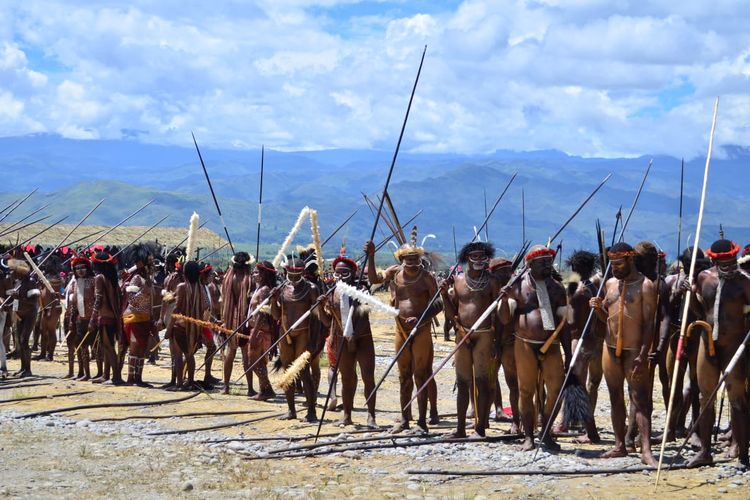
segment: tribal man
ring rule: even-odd
[[[458,422],[454,437],[465,437],[466,415],[471,394],[474,400],[476,421],[474,427],[474,433],[483,437],[488,424],[490,405],[495,395],[494,391],[490,391],[496,360],[499,356],[496,347],[495,310],[471,335],[471,336],[455,354],[455,360],[457,387],[457,414]],[[441,293],[446,315],[453,318],[456,331],[456,344],[461,341],[474,324],[498,296],[501,288],[500,280],[488,271],[489,260],[494,257],[495,250],[490,242],[473,242],[464,246],[459,253],[458,260],[462,265],[469,265],[464,273],[454,278],[452,287],[449,291],[450,283],[446,279],[441,285]]]
[[[635,265],[635,249],[623,241],[612,246],[608,253],[613,276],[606,284],[605,297],[591,297],[590,304],[600,319],[607,322],[606,347],[603,354],[603,366],[611,401],[613,430],[615,435],[615,447],[602,455],[602,459],[627,456],[627,449],[625,444],[626,418],[623,384],[627,380],[631,406],[635,407],[635,419],[640,432],[641,460],[645,465],[654,466],[658,465],[651,452],[651,383],[649,379],[648,356],[652,346],[657,293],[654,283],[638,271]]]
[[[566,356],[566,364],[570,357],[570,344],[567,325],[568,312],[566,292],[563,286],[552,277],[553,262],[556,252],[542,245],[531,246],[525,258],[528,271],[523,278],[516,281],[501,302],[499,312],[501,321],[515,329],[514,351],[520,394],[519,409],[525,439],[521,450],[528,451],[535,448],[534,433],[536,426],[534,396],[542,408],[542,428],[546,428],[549,420],[553,418],[552,409],[561,389],[565,370],[560,350],[561,343]],[[561,449],[549,432],[542,444],[554,452]],[[540,393],[546,388],[546,400]]]
[[[743,248],[742,255],[738,260],[738,263],[743,271],[750,274],[750,243]]]
[[[280,359],[284,370],[288,369],[293,362],[307,351],[312,351],[310,343],[311,337],[309,316],[290,332],[289,328],[314,305],[320,293],[315,285],[303,277],[304,269],[304,262],[296,257],[289,257],[285,267],[286,271],[287,283],[275,293],[274,299],[270,302],[273,318],[280,322],[280,330],[287,336],[279,343]],[[308,362],[302,370],[300,376],[306,401],[307,411],[305,418],[307,422],[317,422],[316,409],[316,394],[313,386],[309,364]],[[285,391],[288,411],[281,419],[288,420],[297,419],[294,397],[295,393],[295,384],[289,384]],[[270,348],[270,343],[264,349]]]
[[[6,296],[3,300],[5,310],[9,319],[14,315],[19,318],[16,324],[18,344],[16,348],[20,355],[21,363],[21,369],[14,374],[19,377],[27,377],[32,375],[31,368],[31,352],[29,341],[34,328],[39,307],[39,298],[40,292],[36,276],[31,271],[30,267],[24,261],[9,259],[7,264],[11,271],[11,279],[14,287],[6,291]]]
[[[171,375],[170,382],[161,387],[164,389],[181,388],[177,383],[177,363],[181,358],[181,351],[179,347],[172,337],[172,315],[176,306],[176,290],[179,285],[184,282],[184,275],[180,258],[185,258],[172,251],[166,258],[165,271],[168,273],[163,282],[161,291],[162,301],[160,309],[160,317],[158,326],[166,329],[164,338],[169,341],[169,345],[171,360]]]
[[[251,317],[248,325],[249,333],[246,344],[243,349],[243,355],[247,361],[247,367],[256,362],[269,348],[278,334],[278,323],[273,319],[271,304],[267,304]],[[271,262],[265,261],[256,264],[252,277],[255,287],[249,305],[249,311],[253,311],[260,307],[264,300],[270,296],[277,281],[276,270]],[[260,392],[250,398],[259,401],[265,401],[275,396],[268,377],[267,366],[267,358],[265,357],[255,364],[253,371],[258,376]]]
[[[375,245],[371,240],[366,243],[364,249],[368,259],[367,271],[369,280],[372,286],[388,281],[391,297],[391,305],[400,310],[396,320],[395,351],[399,351],[411,332],[416,326],[416,333],[397,361],[399,372],[401,415],[400,420],[392,430],[396,433],[409,429],[410,408],[404,408],[410,401],[415,384],[420,388],[432,374],[432,365],[434,354],[431,332],[431,319],[442,310],[442,303],[435,300],[430,309],[426,310],[432,297],[439,291],[435,277],[424,270],[421,260],[425,252],[416,242],[416,227],[412,229],[411,242],[404,243],[395,254],[401,264],[390,267],[383,272],[377,273],[375,261]],[[437,423],[439,419],[436,404],[437,392],[436,385],[432,384],[417,397],[419,416],[417,425],[423,433],[428,431],[426,419],[428,396],[431,402],[430,424]],[[418,326],[417,322],[424,313],[424,318]]]
[[[94,280],[91,263],[86,257],[78,256],[70,261],[75,275],[70,284],[68,299],[68,331],[72,332],[68,338],[74,340],[68,343],[69,357],[69,375],[72,375],[72,355],[77,349],[78,371],[78,380],[90,380],[90,354],[89,349],[93,344],[96,337],[96,332],[89,329],[90,320],[95,299]]]
[[[586,430],[586,438],[580,437],[576,440],[598,443],[600,439],[595,425],[594,416],[599,386],[603,375],[602,366],[602,353],[604,338],[606,331],[606,324],[595,316],[592,320],[585,337],[581,341],[581,337],[591,309],[589,303],[591,298],[597,295],[598,286],[591,279],[597,267],[597,256],[591,252],[579,250],[573,253],[567,261],[568,265],[577,276],[577,281],[570,281],[573,288],[570,299],[573,319],[571,330],[572,347],[575,348],[577,342],[583,342],[578,359],[572,373],[579,383],[586,386],[589,402],[590,412],[585,422]],[[563,432],[568,431],[567,426],[563,424],[556,431]]]
[[[214,281],[215,274],[211,265],[204,262],[200,262],[200,282],[205,290],[209,303],[209,320],[213,322],[218,322],[221,316],[220,292]],[[206,389],[212,388],[220,380],[212,376],[212,364],[217,346],[212,331],[204,328],[201,340],[206,348],[206,354],[204,360],[205,371],[203,383]]]
[[[147,246],[142,244],[136,244],[131,249],[129,260],[136,265],[126,285],[127,306],[123,314],[123,320],[129,343],[128,370],[127,384],[134,384],[140,387],[152,387],[151,385],[143,381],[142,375],[149,338],[154,328],[153,307],[153,299],[154,289],[151,277],[151,268],[153,261],[153,256]]]
[[[511,419],[511,426],[508,432],[512,434],[518,434],[520,429],[519,392],[514,350],[514,344],[515,336],[513,330],[513,325],[503,325],[501,321],[495,321],[495,328],[496,350],[498,354],[494,364],[494,421],[501,421],[503,415],[502,398],[499,376],[499,369],[502,368],[509,391],[510,406],[512,414]],[[506,286],[512,275],[512,261],[502,258],[492,258],[489,265],[489,271],[498,279],[501,286]]]
[[[223,326],[233,331],[240,327],[248,315],[248,304],[252,288],[252,275],[250,266],[255,260],[246,252],[238,252],[231,258],[231,264],[225,274],[221,288],[221,295],[223,302],[222,316]],[[247,339],[239,336],[247,331],[247,325],[228,342],[224,349],[224,362],[223,371],[224,385],[223,394],[229,394],[230,383],[236,351],[239,345],[242,358],[244,371],[249,367],[246,347]],[[247,395],[251,397],[258,395],[253,389],[252,372],[248,372],[246,376],[248,387]]]
[[[341,352],[341,359],[338,360],[342,382],[343,416],[339,422],[340,426],[352,425],[353,402],[358,382],[355,365],[359,366],[364,385],[365,396],[371,394],[375,387],[374,371],[375,367],[375,353],[369,317],[369,310],[367,306],[351,300],[346,295],[334,291],[332,299],[326,301],[321,319],[329,328],[329,348],[338,354],[341,341],[346,343]],[[337,280],[354,287],[358,268],[356,262],[340,255],[333,262],[334,275]],[[375,417],[376,398],[374,394],[367,403],[368,411],[367,427],[371,429],[377,429]],[[350,307],[354,308],[350,325],[347,325]]]
[[[115,346],[119,346],[120,350],[124,352],[127,347],[123,342],[121,298],[115,260],[111,254],[102,251],[92,255],[91,260],[94,273],[94,299],[88,329],[98,337],[100,346],[104,356],[104,367],[103,376],[99,379],[93,379],[94,383],[107,381],[110,367],[112,372],[111,384],[120,385],[124,383],[122,379],[122,358],[117,355]]]
[[[718,383],[720,372],[724,370],[744,339],[748,326],[750,311],[750,277],[740,270],[737,261],[739,245],[726,239],[721,239],[713,243],[707,254],[714,266],[700,273],[694,286],[707,321],[712,327],[711,331],[702,333],[699,347],[697,372],[700,391],[701,408],[707,405],[709,396]],[[748,413],[750,409],[746,384],[749,363],[744,355],[725,380],[725,386],[729,401],[732,437],[738,449],[739,462],[745,467],[750,466],[748,459]],[[708,407],[698,425],[701,449],[688,466],[695,467],[712,463],[711,446],[711,432],[716,418],[713,401]]]
[[[171,326],[171,334],[178,354],[173,361],[174,370],[176,375],[176,387],[183,389],[190,390],[194,388],[195,356],[200,339],[203,335],[203,328],[193,323],[181,319],[175,320]],[[200,283],[200,265],[194,261],[188,261],[184,263],[183,270],[184,281],[177,286],[175,293],[175,304],[174,313],[206,322],[210,317],[209,300],[205,287]],[[183,380],[186,371],[187,381]]]

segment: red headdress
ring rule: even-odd
[[[97,253],[92,253],[90,258],[90,262],[92,263],[99,264],[116,263],[116,260],[113,255],[106,253],[106,258],[101,259],[97,257]]]
[[[206,263],[203,263],[202,267],[200,268],[199,273],[203,274],[211,272],[213,269],[213,268],[210,264]]]
[[[530,252],[527,253],[524,259],[525,259],[526,263],[539,258],[549,257],[554,258],[556,254],[556,250],[542,246],[538,246],[538,248],[532,248]]]
[[[70,264],[71,269],[74,269],[77,265],[81,264],[85,265],[90,268],[91,266],[91,261],[87,258],[85,256],[81,256],[77,255],[74,254],[73,258],[71,259]]]
[[[724,240],[729,244],[721,245],[721,247],[727,247],[728,249],[723,251],[715,250],[711,250],[718,246],[717,242],[712,245],[711,249],[707,250],[705,253],[710,259],[715,260],[720,260],[724,259],[733,258],[739,253],[740,248],[738,244],[728,240]]]
[[[344,263],[351,268],[356,272],[358,269],[357,263],[353,260],[349,258],[342,256],[337,256],[332,263],[332,267],[335,271],[336,266],[340,263]]]
[[[271,273],[276,273],[276,269],[275,268],[270,262],[264,261],[256,263],[256,268],[264,270]]]

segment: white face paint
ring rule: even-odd
[[[489,263],[489,259],[485,253],[481,252],[477,252],[469,255],[468,261],[470,269],[477,271],[482,271],[487,268]]]
[[[287,271],[287,276],[290,282],[295,284],[300,282],[302,278],[303,274],[301,271],[297,272],[298,271],[290,272],[292,271]]]

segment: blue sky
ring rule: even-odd
[[[276,149],[367,148],[393,149],[423,45],[429,48],[403,147],[411,151],[479,153],[503,149],[555,149],[586,156],[624,156],[660,152],[689,158],[705,154],[713,98],[722,95],[716,144],[750,145],[750,10],[743,1],[527,0],[404,1],[372,0],[231,0],[222,2],[121,0],[98,1],[32,1],[0,3],[0,137],[45,132],[76,138],[128,138],[157,143],[189,145],[191,129],[208,146],[251,149],[263,144]]]

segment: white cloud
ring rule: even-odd
[[[521,0],[466,0],[456,8],[404,14],[406,3],[385,0],[379,12],[373,14],[371,1],[361,15],[357,0],[233,0],[217,4],[112,0],[107,3],[40,1],[4,5],[0,23],[1,134],[14,135],[45,130],[76,138],[120,137],[123,129],[147,131],[140,140],[188,144],[190,130],[197,130],[202,144],[231,147],[254,147],[262,143],[279,149],[313,149],[331,147],[393,147],[424,44],[429,47],[405,139],[404,149],[461,152],[553,148],[584,155],[669,153],[688,157],[704,153],[713,95],[722,94],[717,143],[750,145],[750,34],[746,29],[750,15],[743,2],[731,0],[670,2]]]

